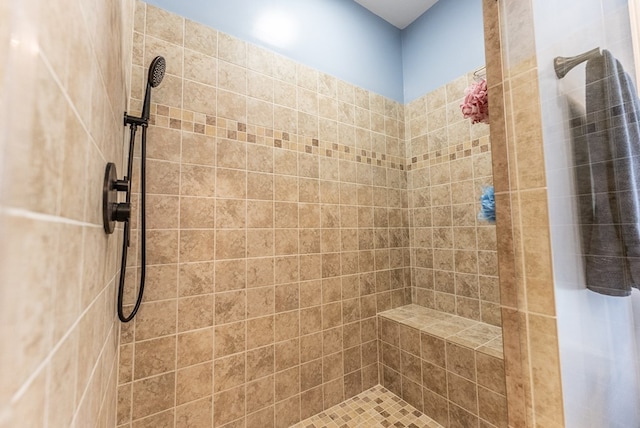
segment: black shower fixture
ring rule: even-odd
[[[124,235],[118,293],[118,317],[123,322],[130,322],[136,314],[141,304],[143,297],[146,268],[146,133],[150,116],[151,90],[159,85],[163,79],[166,68],[165,59],[161,56],[156,56],[150,64],[141,117],[137,117],[124,114],[124,126],[130,126],[130,138],[128,159],[127,174],[122,180],[117,180],[116,164],[109,162],[106,167],[103,190],[103,220],[105,232],[109,234],[114,232],[116,222],[124,222]],[[140,284],[135,305],[131,313],[126,317],[123,308],[123,299],[127,254],[127,250],[130,244],[131,186],[135,137],[138,126],[142,128],[141,149],[140,186],[139,208],[140,212],[140,252],[141,256],[140,277]],[[125,192],[125,202],[118,202],[118,192]]]

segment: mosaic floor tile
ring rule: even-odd
[[[378,385],[350,399],[330,408],[319,414],[298,423],[290,428],[441,428],[443,427],[382,386]]]

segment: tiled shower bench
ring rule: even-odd
[[[485,428],[494,427],[507,427],[507,414],[501,328],[480,322],[415,305],[408,305],[378,313],[378,334],[382,385],[445,427]]]

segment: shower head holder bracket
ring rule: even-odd
[[[124,126],[130,125],[137,126],[148,126],[148,120],[145,119],[141,117],[132,116],[127,114],[127,112],[125,112],[124,117]]]

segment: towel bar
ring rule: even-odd
[[[573,57],[556,57],[554,60],[554,68],[558,79],[562,79],[570,71],[576,66],[590,59],[595,58],[601,55],[599,47]]]

